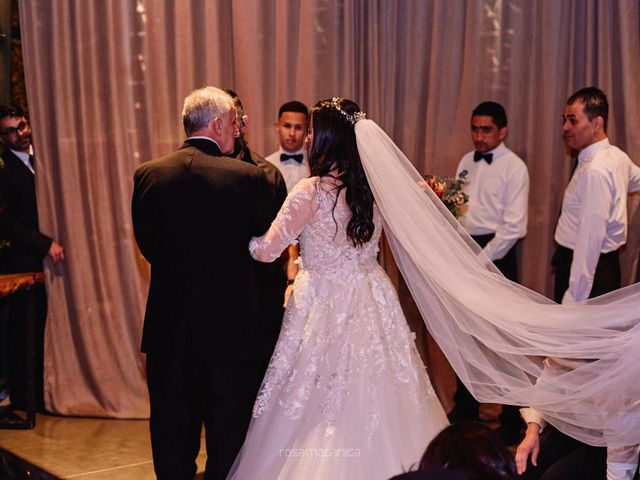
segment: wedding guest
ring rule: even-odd
[[[274,192],[279,209],[287,195],[287,187],[283,176],[279,169],[271,162],[268,161],[254,151],[250,149],[246,136],[248,126],[250,122],[250,118],[245,112],[242,102],[235,91],[228,89],[223,90],[232,97],[236,111],[239,134],[235,139],[234,148],[231,156],[238,158],[246,162],[260,167],[264,172]]]
[[[419,470],[437,467],[448,468],[468,473],[470,480],[516,480],[516,468],[512,454],[507,449],[498,436],[492,429],[478,422],[464,422],[451,425],[440,432],[429,444],[420,462]]]
[[[276,151],[265,158],[277,167],[284,177],[289,192],[299,180],[309,177],[310,169],[306,149],[304,145],[308,127],[308,108],[302,103],[298,101],[289,101],[281,106],[278,113],[278,118],[275,124],[280,146]]]
[[[460,221],[476,242],[482,247],[484,252],[507,278],[515,282],[519,281],[518,271],[517,244],[527,233],[529,178],[526,163],[504,144],[508,134],[508,125],[506,112],[503,106],[495,102],[487,101],[479,104],[472,112],[470,123],[471,139],[475,149],[464,155],[458,165],[456,176],[466,171],[464,191],[469,195],[468,209]],[[478,420],[479,405],[458,377],[457,390],[454,397],[455,406],[449,417],[452,422]],[[499,432],[505,444],[514,444],[519,440],[522,425],[517,406],[503,406],[500,416]]]
[[[35,187],[36,166],[30,125],[22,109],[15,105],[0,105],[0,143],[4,149],[1,155],[0,174],[0,274],[11,274],[29,272],[41,272],[43,268],[43,259],[47,257],[54,263],[64,260],[64,248],[52,238],[40,232]],[[25,362],[27,295],[24,290],[13,294],[8,300],[8,314],[4,316],[7,326],[0,325],[0,336],[7,332],[7,339],[0,338],[0,348],[6,352],[8,381],[0,381],[0,408],[6,411],[13,407],[25,408],[27,383]],[[35,335],[36,375],[36,402],[38,410],[44,410],[43,387],[43,365],[44,337],[47,301],[44,285],[37,284],[32,287],[34,292],[36,315]],[[5,356],[0,354],[0,364]],[[4,371],[0,365],[0,377]]]
[[[222,155],[232,153],[238,131],[236,113],[231,96],[214,87],[206,87],[194,91],[184,100],[183,123],[187,139],[177,152],[139,166],[135,173],[132,212],[134,231],[139,248],[151,265],[151,279],[143,329],[142,351],[146,353],[150,411],[151,444],[156,475],[161,480],[194,478],[202,428],[204,422],[207,456],[205,479],[224,479],[240,447],[250,420],[252,407],[272,345],[264,345],[265,330],[272,328],[263,316],[262,299],[254,262],[245,247],[251,238],[264,232],[275,215],[272,191],[263,171],[258,167]]]

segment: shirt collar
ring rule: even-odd
[[[604,139],[594,143],[581,150],[578,155],[578,162],[581,163],[591,158],[600,151],[610,146],[608,138],[604,138]]]
[[[499,145],[492,150],[483,153],[488,154],[490,154],[489,153],[493,155],[493,159],[501,156],[505,153],[507,149],[503,142],[502,141]]]
[[[29,160],[29,156],[33,155],[33,148],[30,144],[29,150],[28,152],[18,151],[11,149],[10,150],[32,173],[34,173],[34,171]]]
[[[185,140],[198,139],[203,139],[208,140],[212,142],[217,145],[218,149],[221,150],[220,147],[220,146],[216,141],[209,137],[203,136],[192,136],[190,137],[189,137]]]

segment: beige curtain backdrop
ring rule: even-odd
[[[529,232],[521,247],[523,284],[548,295],[553,281],[549,265],[553,244],[553,231],[570,169],[560,136],[560,116],[567,96],[580,87],[596,84],[608,92],[611,108],[610,139],[640,162],[640,91],[640,9],[637,0],[298,0],[116,0],[112,1],[34,0],[20,2],[27,88],[39,161],[37,184],[42,229],[65,245],[67,259],[62,266],[48,269],[49,313],[46,338],[46,403],[53,412],[68,415],[144,417],[148,414],[143,355],[138,353],[149,270],[135,247],[129,210],[133,171],[140,163],[173,151],[183,140],[180,118],[182,99],[193,89],[207,84],[236,89],[250,118],[250,144],[264,156],[277,147],[273,124],[279,104],[296,98],[310,105],[322,97],[343,96],[355,99],[396,141],[423,173],[452,174],[461,155],[472,148],[468,125],[471,110],[478,102],[491,99],[504,103],[510,119],[508,145],[527,161],[531,177]],[[426,350],[445,406],[450,406],[450,372],[432,344]],[[629,245],[624,257],[625,280],[632,279],[640,230],[640,214],[634,212]],[[413,325],[421,324],[400,279],[390,266]]]

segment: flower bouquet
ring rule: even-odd
[[[447,176],[440,177],[432,175],[425,175],[424,178],[426,183],[440,199],[452,214],[457,218],[461,217],[466,210],[466,205],[469,198],[467,194],[463,191],[463,187],[468,171],[464,169],[459,175],[457,179]]]

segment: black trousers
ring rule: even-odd
[[[27,327],[26,320],[29,297],[27,290],[21,290],[8,296],[4,299],[8,304],[8,319],[6,325],[6,337],[8,345],[6,347],[6,361],[7,383],[11,398],[11,404],[14,409],[24,410],[26,406],[27,388]],[[44,337],[47,312],[47,298],[44,284],[36,284],[31,287],[33,294],[30,299],[35,302],[35,384],[36,410],[44,412],[43,376],[44,356]],[[0,348],[5,348],[1,344]]]
[[[606,477],[606,448],[590,446],[568,436],[549,425],[541,437],[541,446],[538,461],[538,466],[534,467],[529,461],[526,472],[522,477],[525,480],[600,480]],[[621,286],[621,279],[618,250],[605,254],[601,254],[597,265],[590,297],[591,298],[613,291]],[[573,257],[573,251],[563,246],[558,246],[551,262],[556,271],[554,296],[556,301],[560,302],[569,285],[570,270]]]
[[[455,409],[461,419],[465,419],[474,420],[478,418],[479,408],[479,404],[457,376],[457,388],[454,395]],[[504,257],[493,262],[496,266],[503,274],[507,278],[515,282],[519,281],[518,271],[517,242],[507,253]],[[511,426],[515,425],[519,426],[522,421],[519,414],[519,407],[508,405],[503,405],[500,420],[501,425]],[[480,247],[484,247],[494,236],[494,234],[471,236]]]
[[[595,270],[593,283],[589,298],[593,298],[615,290],[621,288],[621,271],[619,259],[619,250],[606,253],[601,253]],[[557,303],[561,302],[564,295],[569,286],[570,273],[573,256],[573,250],[562,246],[557,246],[552,260],[552,264],[555,268],[554,298]]]
[[[607,449],[603,447],[593,447],[568,436],[549,425],[540,439],[540,454],[538,458],[538,466],[534,467],[529,461],[525,474],[521,477],[526,480],[570,480],[574,479],[587,480],[600,480],[606,477],[607,459]],[[621,282],[619,255],[617,250],[613,252],[601,254],[595,272],[589,298],[596,297],[620,288]],[[561,302],[564,295],[569,285],[569,279],[573,257],[573,250],[559,245],[554,254],[551,263],[555,268],[556,272],[554,295],[556,302]]]
[[[524,480],[604,480],[606,476],[606,448],[589,446],[562,433],[549,424],[542,435],[540,452],[538,456],[537,467],[533,466],[529,460],[525,473],[520,477]]]
[[[8,341],[9,307],[8,297],[0,297],[0,400],[3,400],[8,393],[8,354],[7,354],[9,342]]]
[[[205,480],[224,480],[243,443],[251,417],[252,409],[268,360],[238,360],[220,361],[187,359],[147,354],[147,380],[151,405],[150,430],[155,473],[159,480],[193,480],[196,473],[196,458],[199,452],[201,432],[204,424],[207,457]]]
[[[519,243],[519,241],[500,259],[498,259],[493,262],[505,277],[515,282],[519,283],[517,247]],[[476,235],[471,236],[478,245],[483,248],[494,238],[495,234]]]

